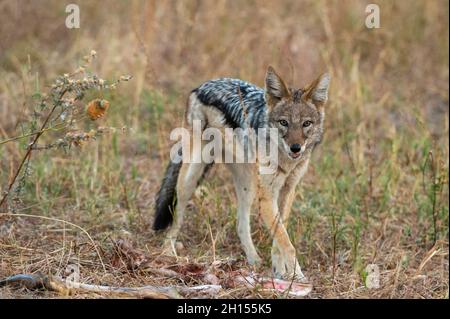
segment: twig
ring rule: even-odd
[[[0,287],[9,285],[13,285],[25,287],[29,289],[45,289],[57,292],[63,295],[69,295],[77,290],[82,291],[98,293],[109,293],[121,295],[126,295],[139,298],[164,299],[176,299],[181,298],[180,293],[205,292],[216,292],[223,287],[219,285],[202,285],[191,287],[166,286],[160,287],[147,285],[142,287],[115,287],[100,285],[94,285],[81,283],[63,279],[55,276],[47,276],[40,274],[17,274],[0,281]]]
[[[430,261],[433,256],[440,252],[441,249],[438,247],[438,243],[436,243],[427,253],[421,262],[417,270],[415,275],[418,276],[427,263]]]
[[[349,157],[353,172],[357,172],[355,163],[354,162],[353,157],[351,153],[351,151],[347,142],[344,143],[345,150],[348,156]]]
[[[27,151],[20,164],[3,197],[0,202],[0,208],[1,208],[10,193],[11,190],[27,159],[29,158],[33,149],[33,147],[44,132],[44,130],[46,126],[52,115],[56,109],[61,103],[61,99],[67,91],[67,88],[60,93],[60,94],[57,102],[56,102],[51,110],[45,119],[39,131],[35,136],[34,140],[30,143],[27,149]]]
[[[28,137],[49,131],[56,131],[61,130],[69,126],[71,124],[62,122],[50,127],[42,129],[42,130],[21,135],[20,136],[12,137],[2,141],[0,141],[0,145],[4,144],[24,138]],[[84,115],[75,120],[79,121],[82,120],[88,116]]]
[[[56,130],[64,128],[64,126],[61,128],[56,128],[60,125],[64,123],[60,123],[52,127],[46,128],[40,131],[30,133],[21,135],[20,136],[12,137],[2,141],[0,141],[0,145],[4,144],[24,138],[39,134],[39,133],[43,133],[47,131],[54,130]]]
[[[425,180],[426,168],[429,161],[430,162],[432,177],[431,193],[426,194],[430,201],[432,205],[432,209],[431,214],[432,212],[433,232],[433,245],[435,245],[437,240],[437,223],[436,208],[437,190],[436,171],[436,167],[432,149],[430,150],[425,161],[422,172],[422,185],[425,193],[427,193]]]

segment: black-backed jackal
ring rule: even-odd
[[[289,238],[286,228],[291,208],[295,195],[295,187],[306,172],[312,151],[321,140],[323,135],[324,107],[327,100],[330,77],[325,73],[303,89],[289,88],[271,66],[267,70],[264,89],[238,79],[223,78],[206,82],[191,92],[187,103],[186,122],[191,127],[194,120],[200,120],[202,130],[212,127],[220,129],[249,127],[255,130],[274,128],[278,131],[276,142],[278,151],[275,171],[270,174],[260,174],[257,163],[225,163],[233,177],[237,200],[237,232],[249,263],[253,265],[259,263],[260,259],[252,241],[250,227],[250,210],[255,197],[259,196],[261,217],[273,236],[272,257],[272,268],[275,276],[286,278],[305,279],[296,257],[296,251]],[[160,230],[171,226],[165,244],[168,249],[176,254],[174,243],[182,223],[187,204],[203,175],[210,165],[199,158],[204,144],[200,143],[197,149],[190,149],[191,161],[170,162],[156,200],[154,230]]]

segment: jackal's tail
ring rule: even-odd
[[[176,205],[176,188],[178,177],[182,163],[181,161],[177,163],[170,161],[168,166],[159,191],[156,198],[155,209],[155,217],[153,227],[154,230],[162,230],[167,228],[171,224],[173,220],[173,216]]]
[[[177,202],[177,198],[176,189],[180,170],[183,164],[181,161],[177,163],[170,161],[168,166],[159,191],[156,198],[155,209],[155,217],[153,227],[154,230],[161,230],[165,229],[172,224]],[[202,181],[214,164],[213,162],[205,166],[197,185]],[[179,149],[178,154],[182,155],[181,149]]]

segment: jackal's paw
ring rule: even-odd
[[[290,280],[294,280],[300,282],[307,283],[308,281],[306,277],[302,272],[299,264],[294,254],[283,254],[277,249],[272,249],[272,269],[275,277],[281,279]]]
[[[175,243],[176,244],[175,240],[167,239],[164,241],[163,248],[163,253],[164,255],[175,256],[176,258],[177,254],[176,247]]]
[[[253,266],[258,267],[262,264],[262,260],[259,256],[258,254],[254,254],[256,255],[247,256],[247,261],[249,265]]]

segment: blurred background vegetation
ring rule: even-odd
[[[171,130],[181,125],[188,92],[204,81],[216,77],[238,77],[262,86],[266,67],[273,64],[292,86],[302,87],[326,69],[333,75],[327,109],[325,139],[314,155],[310,169],[298,190],[289,230],[303,267],[316,286],[311,297],[383,297],[448,298],[448,234],[449,64],[448,0],[421,1],[417,0],[377,1],[381,12],[381,29],[365,28],[367,1],[225,1],[78,1],[81,17],[81,29],[66,29],[65,0],[0,0],[0,141],[22,134],[35,108],[35,95],[46,91],[56,76],[74,70],[86,54],[95,49],[99,57],[93,62],[93,71],[105,78],[115,79],[126,73],[134,78],[113,92],[92,92],[92,97],[107,98],[112,104],[101,125],[132,128],[130,132],[110,134],[79,148],[33,152],[31,170],[15,211],[64,219],[85,228],[105,251],[111,248],[110,238],[128,237],[149,251],[157,251],[162,237],[150,231],[153,202],[169,155]],[[97,264],[88,262],[88,252],[66,245],[53,254],[63,240],[79,244],[87,240],[79,233],[57,231],[61,226],[34,220],[5,219],[0,230],[0,277],[23,271],[59,272],[75,255],[85,269],[95,272]],[[202,192],[194,200],[194,208],[181,236],[186,257],[209,262],[216,258],[243,258],[235,231],[235,199],[228,175],[217,166]],[[27,139],[0,145],[0,190],[4,191],[27,145]],[[254,238],[269,267],[270,241],[255,211],[253,218]],[[379,265],[381,272],[381,289],[371,290],[364,286],[365,266],[372,263]],[[118,273],[111,277],[87,277],[91,282],[148,281],[149,277]],[[39,251],[32,254],[16,247],[30,247]],[[98,124],[87,121],[81,125],[87,129]],[[52,141],[54,134],[46,134],[42,140]],[[48,256],[44,264],[35,256]]]

